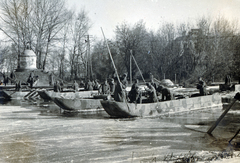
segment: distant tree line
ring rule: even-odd
[[[236,81],[240,76],[240,71],[239,67],[240,63],[240,39],[237,21],[230,21],[221,16],[214,19],[212,18],[204,16],[198,19],[197,18],[195,25],[188,23],[177,25],[170,23],[165,23],[160,26],[157,32],[150,31],[146,30],[145,23],[141,20],[134,25],[130,25],[125,22],[117,26],[115,32],[116,38],[108,42],[111,49],[114,60],[115,60],[120,74],[126,72],[130,73],[130,52],[132,49],[132,53],[137,62],[142,74],[147,78],[151,72],[157,80],[158,79],[168,78],[181,84],[190,84],[196,82],[198,77],[203,77],[207,82],[218,81],[224,81],[225,75],[230,75]],[[94,52],[92,53],[94,64],[98,64],[94,70],[97,74],[101,74],[102,69],[104,69],[104,74],[111,74],[114,68],[110,68],[108,72],[106,66],[111,66],[110,59],[103,41],[100,41],[94,48]],[[133,78],[137,78],[141,79],[139,71],[132,60],[132,70]]]
[[[194,22],[188,23],[182,23],[177,25],[170,22],[166,22],[161,24],[156,32],[147,29],[142,19],[134,24],[123,22],[115,27],[115,34],[114,38],[107,38],[112,55],[119,74],[127,72],[129,78],[132,71],[132,77],[141,79],[140,72],[147,79],[151,73],[158,79],[168,78],[181,84],[186,83],[196,83],[197,77],[201,76],[208,81],[222,81],[227,74],[236,80],[240,75],[240,39],[237,21],[231,21],[221,16],[215,18],[202,16]],[[84,78],[97,78],[101,80],[110,77],[114,74],[114,69],[104,40],[96,41],[94,37],[89,36],[89,30],[92,25],[87,13],[84,9],[74,12],[68,9],[64,0],[0,0],[0,23],[1,21],[0,31],[4,33],[7,39],[5,43],[1,40],[0,51],[0,68],[10,72],[18,66],[18,59],[25,49],[28,43],[37,56],[37,67],[46,71],[52,71],[61,78],[70,80]],[[142,72],[139,71],[131,56],[132,54]]]

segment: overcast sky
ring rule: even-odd
[[[110,39],[114,36],[114,32],[116,25],[123,23],[125,21],[130,24],[133,24],[142,19],[146,24],[147,29],[157,30],[162,22],[169,22],[177,24],[181,22],[188,22],[195,23],[196,18],[200,17],[204,15],[210,15],[215,16],[220,14],[225,16],[229,19],[240,19],[240,0],[68,0],[69,7],[77,11],[83,8],[87,11],[90,18],[93,24],[93,26],[90,32],[91,35],[95,35],[99,38],[103,37],[101,31],[101,26],[106,36],[106,37]]]
[[[169,22],[177,24],[181,22],[188,22],[195,23],[196,18],[200,17],[204,15],[209,15],[216,16],[220,14],[224,16],[229,19],[236,19],[240,20],[240,0],[68,0],[68,6],[73,9],[78,10],[83,8],[87,11],[90,18],[93,24],[93,26],[89,33],[92,35],[96,35],[100,40],[102,36],[101,30],[101,26],[105,34],[108,39],[110,39],[114,36],[114,32],[116,25],[123,23],[125,21],[130,24],[133,24],[142,19],[146,24],[147,29],[157,30],[162,22]]]

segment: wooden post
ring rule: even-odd
[[[175,74],[175,85],[176,83],[176,72]]]
[[[235,98],[234,100],[230,106],[226,109],[218,119],[207,132],[208,134],[212,134],[211,133],[217,126],[224,117],[232,107],[235,103],[237,101]]]
[[[130,54],[130,83],[132,86],[132,56]],[[132,50],[129,51],[132,53]]]

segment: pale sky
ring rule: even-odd
[[[103,36],[101,32],[101,26],[107,39],[112,39],[114,35],[114,31],[117,25],[121,24],[125,21],[130,24],[134,24],[138,21],[142,19],[146,24],[147,29],[157,30],[162,22],[169,22],[177,24],[181,22],[188,22],[195,23],[196,19],[204,15],[211,15],[216,16],[220,14],[224,16],[229,19],[238,19],[240,24],[240,0],[68,0],[68,6],[73,9],[77,11],[83,8],[88,12],[88,15],[93,24],[93,26],[89,34],[92,35],[97,36],[98,39],[103,39]]]

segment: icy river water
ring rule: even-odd
[[[0,163],[10,162],[13,163],[17,162],[30,163],[38,162],[45,163],[76,163],[126,163],[145,162],[153,160],[162,161],[166,155],[186,153],[190,151],[221,151],[226,149],[227,142],[238,131],[240,115],[234,111],[228,113],[211,135],[206,134],[206,132],[215,120],[221,115],[222,111],[211,111],[179,115],[166,117],[144,118],[117,119],[111,118],[103,109],[86,111],[75,114],[66,114],[60,113],[58,108],[53,102],[33,101],[14,100],[0,104]]]

